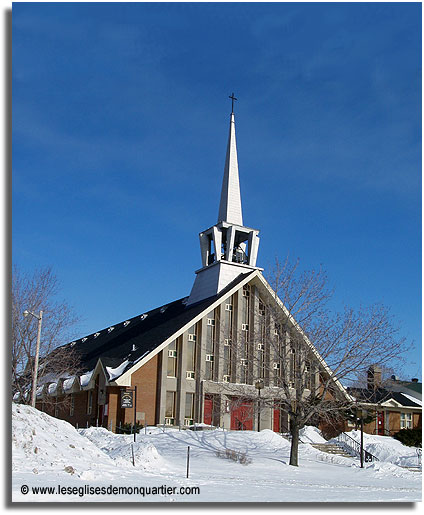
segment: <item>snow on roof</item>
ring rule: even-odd
[[[57,383],[51,383],[48,387],[48,393],[52,395],[56,393],[57,389]]]
[[[422,406],[422,400],[417,399],[417,398],[405,393],[401,392],[401,395],[405,397],[416,404],[420,406]]]
[[[39,385],[36,391],[36,396],[38,397],[42,395],[44,388],[45,385],[41,385],[40,387]]]
[[[106,367],[106,370],[109,376],[109,381],[113,380],[123,374],[129,362],[129,360],[125,360],[122,364],[115,368],[110,367]]]
[[[94,370],[91,370],[91,371],[84,374],[80,376],[80,379],[81,387],[84,387],[88,385],[89,381],[90,381]]]
[[[75,376],[73,376],[69,378],[64,380],[63,383],[63,389],[66,391],[70,390],[72,388],[74,380],[75,380]]]

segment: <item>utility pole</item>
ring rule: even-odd
[[[38,370],[39,356],[41,336],[41,331],[43,312],[41,309],[38,316],[31,311],[25,310],[22,315],[26,318],[29,314],[38,320],[38,327],[36,345],[36,349],[34,363],[34,367],[32,384],[31,401],[31,406],[35,408],[36,400],[36,394],[38,374]]]

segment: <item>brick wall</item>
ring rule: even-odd
[[[131,377],[131,387],[137,386],[137,404],[136,410],[138,413],[145,412],[145,423],[148,425],[156,425],[156,412],[158,365],[158,356],[156,355],[144,365],[137,370]],[[124,421],[129,423],[133,422],[134,416],[134,409],[125,409],[125,416]]]
[[[64,420],[70,423],[75,427],[83,428],[89,426],[96,425],[96,397],[93,390],[93,406],[91,415],[87,414],[88,391],[81,391],[72,394],[74,397],[74,412],[72,416],[70,413],[70,400],[68,394],[65,402],[63,402],[65,397],[61,396],[57,399],[57,418]],[[55,416],[55,398],[51,398],[48,403],[38,402],[36,404],[36,408],[52,416]]]

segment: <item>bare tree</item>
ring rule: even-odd
[[[37,324],[33,317],[23,317],[23,312],[27,310],[37,314],[43,310],[43,322],[40,347],[40,360],[38,370],[38,384],[42,384],[52,377],[66,377],[75,373],[78,368],[78,358],[70,347],[56,349],[60,344],[72,337],[71,330],[79,320],[68,304],[57,299],[59,289],[58,280],[51,268],[37,270],[31,275],[22,273],[15,265],[12,271],[12,344],[11,355],[12,394],[19,393],[20,402],[30,403],[32,381],[34,370],[34,360],[37,332]]]
[[[340,312],[335,312],[329,307],[334,291],[328,285],[327,275],[323,269],[307,271],[300,270],[298,261],[293,264],[287,259],[283,264],[278,262],[268,278],[270,287],[262,287],[255,316],[254,330],[247,335],[240,334],[232,336],[232,353],[237,355],[237,361],[249,366],[241,382],[253,385],[258,378],[265,380],[260,409],[278,408],[288,415],[291,437],[290,465],[298,466],[299,431],[304,425],[335,421],[355,405],[355,400],[345,388],[359,379],[370,364],[377,363],[381,366],[388,367],[399,360],[408,347],[389,311],[385,306],[377,305],[355,309],[346,307]],[[240,395],[246,396],[246,387],[240,387]]]

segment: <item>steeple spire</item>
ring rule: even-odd
[[[218,218],[217,224],[199,234],[202,263],[202,268],[196,271],[196,278],[187,302],[187,306],[217,294],[239,275],[262,269],[256,266],[259,243],[258,230],[243,226],[237,155],[234,115],[234,92],[230,97],[232,101],[232,108],[228,141]]]
[[[230,125],[225,164],[221,195],[218,218],[218,222],[225,222],[236,225],[243,226],[241,199],[240,190],[238,165],[236,141],[234,113],[232,111],[230,119]],[[233,102],[236,100],[233,93],[231,97]]]

